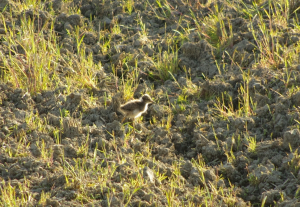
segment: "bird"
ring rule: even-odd
[[[144,113],[146,112],[150,103],[153,103],[153,101],[149,95],[148,94],[144,94],[140,99],[136,99],[129,101],[124,104],[121,105],[119,109],[119,110],[124,116],[124,117],[122,121],[122,124],[126,117],[131,119],[132,121],[133,119],[133,126],[134,124],[134,119],[138,118],[139,117]]]

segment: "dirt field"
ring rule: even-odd
[[[134,206],[190,206],[239,206],[300,206],[300,157],[298,150],[300,143],[300,55],[300,2],[295,0],[280,0],[276,1],[252,0],[72,0],[37,1],[30,0],[0,0],[0,97],[0,206],[101,206],[105,207]],[[135,134],[131,119],[122,123],[123,115],[118,110],[119,105],[135,98],[139,98],[144,94],[149,94],[154,102],[143,116],[135,121]]]

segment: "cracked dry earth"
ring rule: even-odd
[[[283,25],[269,19],[269,15],[257,15],[266,12],[275,16],[275,6],[269,7],[268,1],[195,1],[173,0],[165,1],[75,0],[65,1],[59,0],[38,2],[42,7],[25,6],[20,10],[18,5],[27,3],[2,0],[0,4],[3,17],[0,21],[0,67],[1,73],[0,96],[0,206],[7,206],[240,206],[299,206],[300,160],[298,149],[300,145],[299,116],[300,97],[299,28],[300,10],[292,11]],[[9,56],[24,57],[29,50],[20,41],[12,46],[9,39],[10,31],[22,33],[23,16],[27,20],[31,19],[36,27],[43,26],[42,38],[48,39],[53,30],[56,38],[51,40],[59,47],[61,59],[57,59],[46,68],[49,87],[34,91],[16,84],[12,71],[13,62],[6,61]],[[140,120],[135,121],[138,133],[132,133],[132,122],[121,123],[123,116],[117,110],[118,104],[133,98],[137,98],[146,93],[150,94],[154,102]],[[265,39],[261,24],[267,25],[266,30],[275,27],[277,34],[271,37],[275,44],[280,46],[281,54],[292,51],[289,60],[281,62],[283,58],[273,59],[265,53],[260,44]],[[97,68],[89,72],[95,84],[80,83],[79,65],[86,58],[91,58],[92,65],[85,64],[84,68]],[[162,74],[159,65],[171,65],[177,62],[176,70]],[[253,2],[258,2],[258,13],[250,18],[245,14],[252,11]],[[75,38],[76,31],[83,34],[79,40]],[[129,11],[130,6],[123,6],[131,1],[133,10]],[[85,56],[80,56],[78,51],[84,51]],[[133,79],[135,84],[127,85]]]

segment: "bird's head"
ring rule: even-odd
[[[144,94],[142,97],[143,102],[148,103],[153,103],[153,101],[149,95],[148,94]]]

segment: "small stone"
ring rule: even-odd
[[[143,175],[144,179],[146,179],[150,181],[150,182],[154,184],[155,182],[155,175],[153,171],[148,167],[144,167],[143,171]]]

